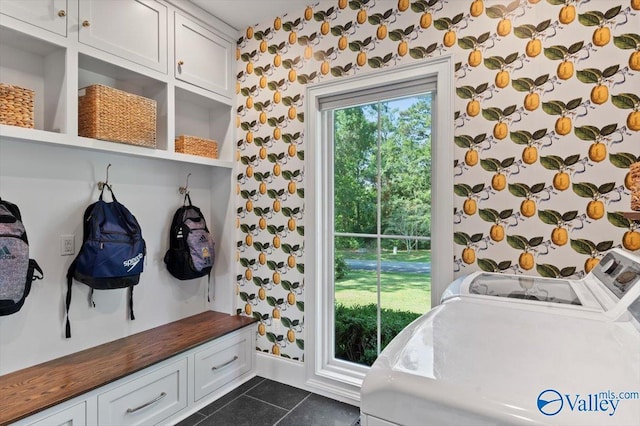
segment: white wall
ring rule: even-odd
[[[206,278],[190,281],[179,281],[169,275],[163,263],[163,257],[168,245],[168,229],[175,211],[183,202],[177,188],[184,186],[187,174],[192,173],[189,182],[193,203],[201,208],[211,227],[225,222],[228,199],[212,199],[212,182],[220,179],[220,172],[210,167],[35,143],[7,141],[0,137],[0,197],[20,206],[30,243],[31,257],[36,259],[44,270],[45,280],[36,281],[20,313],[0,318],[0,375],[205,311],[208,307],[206,297]],[[127,290],[96,291],[94,296],[96,308],[88,307],[88,286],[74,281],[71,311],[72,339],[64,339],[66,271],[75,256],[59,256],[59,235],[75,234],[76,252],[82,243],[82,219],[85,208],[99,197],[96,182],[105,180],[106,166],[111,163],[109,180],[119,201],[129,208],[141,224],[148,254],[140,283],[134,290],[135,321],[128,320]],[[217,211],[212,218],[212,205]]]

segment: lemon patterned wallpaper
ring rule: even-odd
[[[451,266],[458,275],[483,270],[560,277],[579,277],[591,269],[608,248],[622,246],[630,251],[640,249],[639,227],[619,214],[630,209],[628,166],[640,158],[640,0],[518,0],[510,1],[470,0],[335,0],[312,3],[297,13],[276,17],[252,27],[238,40],[237,109],[238,206],[237,285],[239,310],[259,319],[257,350],[303,361],[304,347],[304,263],[312,260],[304,257],[305,170],[304,101],[305,84],[392,67],[443,54],[453,54],[456,66],[455,140],[435,142],[455,144],[455,188],[454,240],[457,250]]]

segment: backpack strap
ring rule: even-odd
[[[131,320],[135,320],[135,318],[133,308],[133,286],[132,284],[129,288],[129,302],[130,318]]]
[[[189,206],[190,207],[192,207],[193,206],[191,200],[189,192],[186,192],[185,195],[183,203],[183,207],[185,207],[188,200]]]
[[[66,307],[66,318],[65,335],[66,339],[71,337],[71,330],[69,316],[69,312],[71,301],[71,296],[73,276],[75,274],[76,264],[77,257],[71,264],[67,272],[67,284]]]

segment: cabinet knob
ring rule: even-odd
[[[180,60],[176,63],[180,66],[184,65],[184,61],[182,60]]]
[[[82,23],[83,28],[84,27],[88,27],[90,26],[90,22],[88,20],[84,20]]]
[[[66,15],[66,11],[64,10],[59,10],[57,13],[58,16],[61,17],[65,17]]]

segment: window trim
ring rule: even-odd
[[[343,78],[332,79],[307,86],[305,99],[306,137],[305,175],[306,199],[305,227],[307,231],[305,247],[305,360],[306,380],[308,385],[359,400],[359,389],[368,368],[334,358],[327,330],[333,330],[333,316],[334,294],[323,285],[327,273],[332,273],[333,245],[327,244],[326,237],[332,212],[325,200],[332,196],[332,168],[325,159],[331,158],[332,141],[322,139],[329,129],[321,129],[322,124],[330,122],[321,116],[327,113],[320,111],[321,101],[376,87],[399,84],[436,77],[436,94],[434,98],[432,141],[445,141],[432,144],[432,200],[437,200],[432,209],[432,248],[432,264],[445,266],[432,269],[432,306],[436,306],[444,289],[453,279],[452,259],[454,254],[453,239],[453,184],[454,92],[454,68],[452,55],[444,55],[433,59]]]

